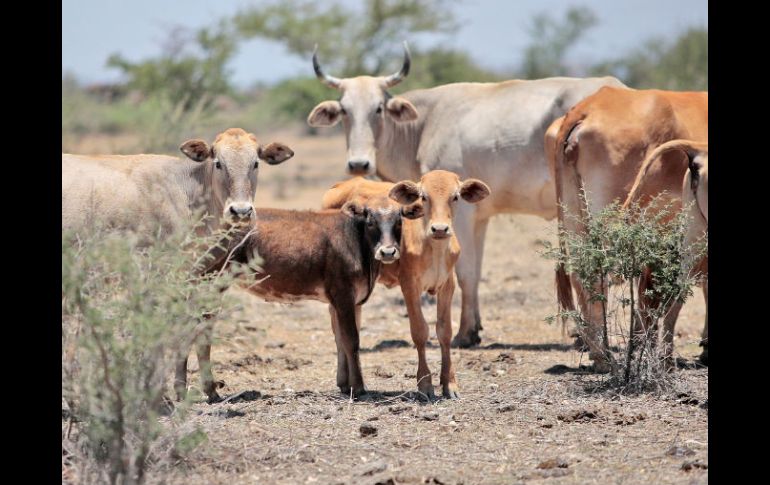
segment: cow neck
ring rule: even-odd
[[[411,99],[408,92],[401,96],[414,104],[420,114],[417,120],[410,122],[397,122],[388,116],[384,116],[383,131],[377,146],[376,159],[377,175],[382,179],[387,181],[396,182],[403,180],[418,180],[422,173],[421,167],[417,157],[424,125],[425,115],[430,106],[420,102],[420,98]]]
[[[359,244],[359,249],[361,253],[361,265],[363,272],[367,278],[367,292],[365,296],[361,301],[355,304],[362,305],[368,301],[372,293],[378,277],[381,265],[380,261],[375,259],[373,253],[374,249],[369,243],[365,233],[365,222],[362,220],[354,220],[353,222]]]

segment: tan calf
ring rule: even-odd
[[[443,396],[450,398],[458,397],[458,385],[451,361],[450,348],[452,334],[451,323],[451,304],[455,286],[453,270],[460,253],[460,245],[454,232],[453,221],[456,206],[461,198],[468,203],[477,203],[491,194],[488,186],[479,180],[469,179],[461,182],[457,174],[441,170],[434,170],[423,175],[419,183],[404,181],[394,184],[367,181],[359,178],[338,184],[324,196],[324,203],[328,206],[340,206],[347,200],[366,200],[377,195],[379,191],[388,190],[389,197],[402,205],[403,222],[400,259],[395,263],[383,268],[379,281],[389,287],[400,284],[409,316],[411,335],[417,349],[418,357],[417,379],[419,391],[431,399],[435,397],[431,374],[426,361],[425,350],[429,334],[428,325],[422,313],[420,296],[424,291],[437,296],[437,313],[436,332],[441,347],[442,361],[440,378]]]

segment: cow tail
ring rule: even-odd
[[[557,203],[558,237],[561,258],[557,264],[555,271],[555,281],[557,297],[557,308],[562,317],[562,336],[565,336],[568,319],[563,313],[575,311],[573,291],[569,275],[566,270],[565,264],[567,253],[563,232],[565,219],[562,189],[564,164],[568,161],[574,162],[577,157],[577,145],[572,146],[568,144],[570,136],[582,121],[582,117],[576,119],[572,117],[573,110],[569,110],[565,117],[556,140],[556,145],[553,151],[555,159],[554,164],[554,169]]]

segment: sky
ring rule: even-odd
[[[576,63],[593,63],[617,57],[640,46],[653,36],[671,40],[688,27],[708,27],[708,0],[460,0],[452,7],[461,29],[451,36],[422,36],[418,39],[408,39],[411,45],[430,47],[440,43],[447,47],[464,50],[473,56],[481,66],[497,71],[514,69],[521,62],[524,50],[530,41],[528,31],[533,15],[545,12],[561,20],[569,6],[587,6],[598,16],[598,24],[587,32],[569,53]],[[84,83],[113,82],[120,79],[118,70],[106,68],[106,60],[112,53],[120,53],[132,62],[159,55],[168,31],[178,26],[194,29],[211,25],[218,19],[231,16],[246,7],[268,3],[264,0],[62,0],[62,72],[72,73]],[[232,80],[236,86],[246,87],[258,82],[269,83],[295,76],[313,74],[310,56],[306,59],[291,55],[277,42],[256,39],[241,44],[229,67],[233,73]],[[351,9],[360,9],[363,2],[359,0],[337,0]]]

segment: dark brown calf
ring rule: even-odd
[[[398,253],[398,243],[401,238],[401,215],[399,211],[377,211],[353,201],[344,205],[341,210],[311,211],[299,211],[275,209],[257,209],[257,224],[244,242],[241,236],[229,251],[218,254],[204,272],[215,272],[234,263],[248,263],[258,255],[264,279],[244,288],[267,301],[289,302],[310,299],[329,303],[338,354],[337,384],[341,392],[358,396],[366,392],[360,368],[359,345],[360,310],[371,294],[382,263]],[[211,401],[219,400],[211,374],[203,388]]]

